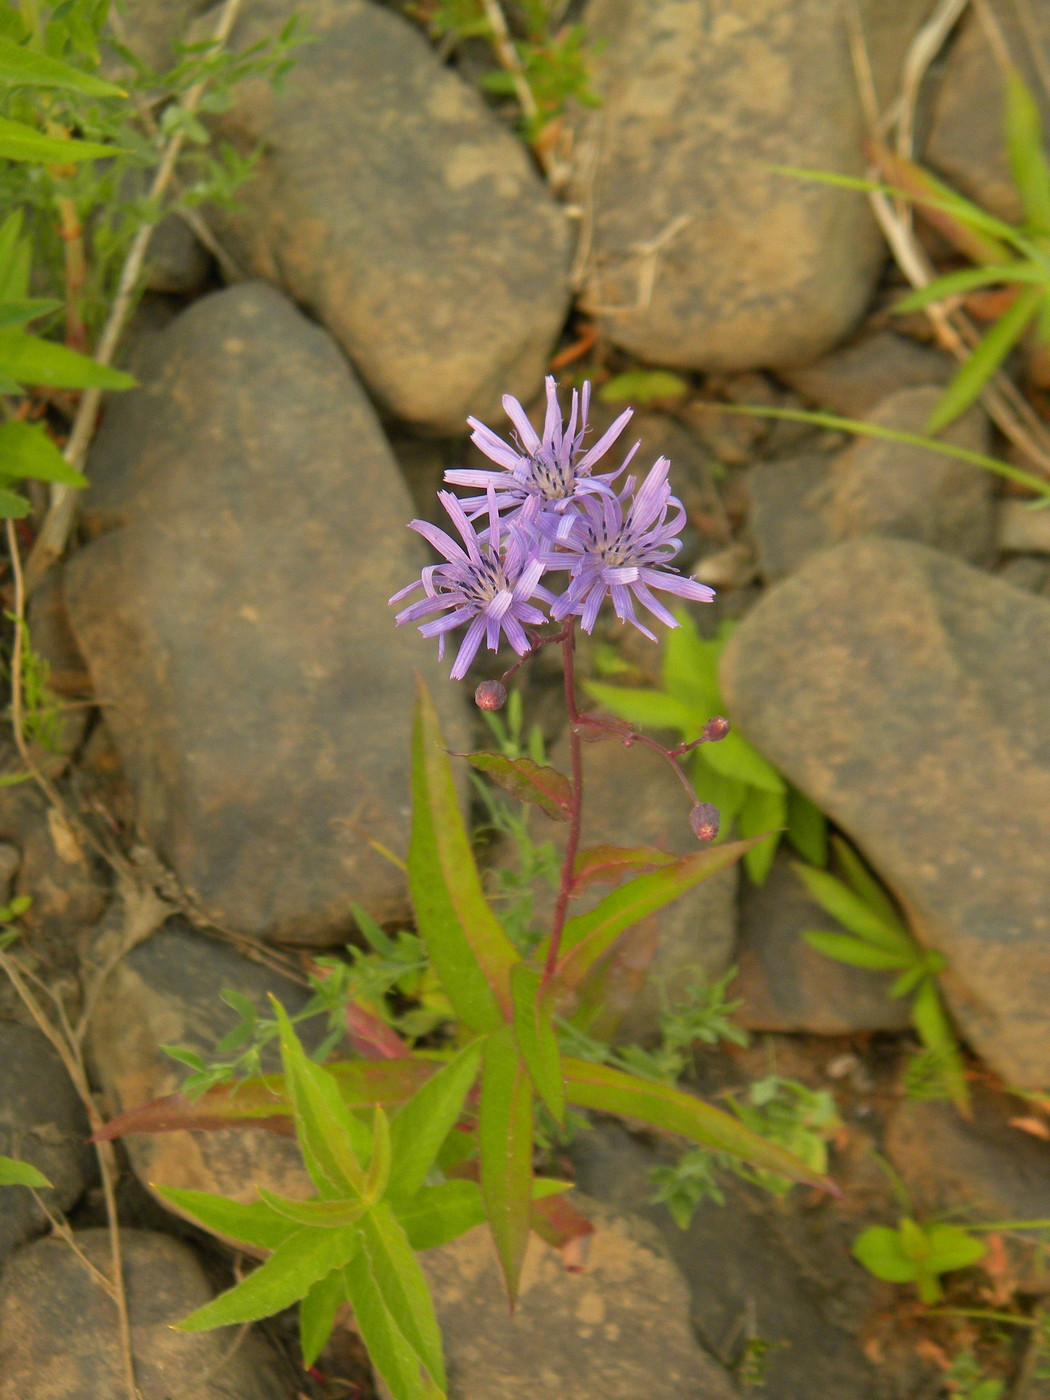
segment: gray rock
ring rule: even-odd
[[[185,220],[177,214],[171,212],[158,224],[150,238],[147,254],[146,289],[152,293],[188,296],[200,292],[206,283],[211,265],[210,256]]]
[[[610,990],[610,995],[623,997],[624,1014],[616,1038],[625,1041],[646,1041],[658,1034],[663,1006],[681,1001],[694,980],[709,982],[721,976],[730,965],[735,935],[738,868],[734,866],[720,872],[636,927],[631,946],[648,976],[639,975],[634,955],[627,962],[636,971]],[[679,856],[699,849],[689,823],[689,804],[683,789],[668,767],[656,754],[640,745],[626,747],[614,741],[584,745],[584,816],[580,849],[603,844],[622,846],[653,845]],[[608,894],[610,885],[588,887],[572,904],[570,913],[584,913]],[[561,851],[565,828],[537,815],[547,826],[544,837],[550,836]],[[568,772],[567,745],[552,756],[553,766]],[[545,915],[554,898],[547,890],[541,910]]]
[[[0,1064],[4,1065],[0,1082],[0,1154],[32,1164],[46,1176],[54,1189],[38,1193],[50,1210],[68,1211],[94,1178],[94,1152],[86,1141],[90,1131],[85,1111],[57,1054],[39,1030],[10,1021],[0,1021]],[[25,1240],[47,1228],[47,1219],[26,1187],[5,1187],[0,1193],[0,1260]]]
[[[44,1239],[17,1251],[4,1269],[0,1294],[0,1400],[127,1400],[116,1313],[108,1293],[88,1265],[105,1274],[111,1264],[109,1232],[99,1229],[79,1231],[73,1239],[88,1261],[86,1265],[61,1239]],[[296,1393],[295,1378],[260,1334],[248,1331],[234,1347],[235,1327],[193,1334],[174,1330],[172,1324],[212,1299],[213,1291],[192,1249],[167,1235],[124,1229],[120,1235],[137,1392],[143,1400],[292,1400]]]
[[[983,468],[919,447],[862,436],[832,460],[819,454],[761,464],[749,473],[748,488],[752,507],[751,524],[763,576],[770,583],[791,574],[812,552],[857,535],[871,533],[913,540],[952,552],[974,563],[988,564],[993,557],[995,477]],[[868,413],[868,420],[879,426],[921,435],[940,394],[936,388],[922,387],[897,391]],[[988,421],[977,406],[944,432],[944,441],[972,452],[988,451]]]
[[[844,416],[863,419],[883,400],[903,389],[946,384],[955,369],[954,361],[943,353],[889,330],[881,330],[863,335],[853,342],[810,364],[781,370],[778,375],[794,389],[823,408]]]
[[[1050,45],[1050,12],[1042,5],[1017,6],[1003,0],[990,0],[989,10],[998,35],[993,38],[986,30],[981,15],[974,11],[964,14],[956,38],[949,50],[931,106],[929,132],[922,158],[950,183],[989,212],[1014,223],[1022,221],[1021,201],[1009,172],[1004,129],[1005,87],[997,40],[1005,43],[1011,65],[1021,73],[1041,108],[1044,131],[1050,128],[1050,108],[1038,54]]]
[[[1050,513],[1043,509],[1033,510],[1030,502],[1016,499],[1005,499],[1000,503],[997,521],[997,541],[999,549],[1008,553],[1030,553],[1050,556]]]
[[[294,942],[341,941],[350,925],[349,902],[359,899],[380,922],[405,916],[404,877],[366,844],[370,836],[397,850],[405,845],[408,813],[408,741],[413,666],[431,682],[454,748],[460,701],[432,649],[415,631],[395,629],[387,598],[416,575],[428,552],[405,526],[413,511],[372,409],[331,339],[270,288],[254,282],[202,299],[145,347],[139,372],[143,387],[113,403],[92,455],[87,517],[97,537],[69,564],[64,585],[69,614],[135,797],[138,824],[208,915],[241,931]]]
[[[310,8],[311,43],[300,48],[280,98],[262,81],[242,84],[231,111],[217,121],[217,135],[246,150],[265,145],[255,176],[239,195],[243,211],[222,219],[223,237],[236,261],[277,284],[314,312],[343,346],[373,394],[398,417],[435,431],[460,432],[467,413],[494,414],[504,391],[526,399],[534,390],[569,306],[569,227],[565,216],[544,187],[521,144],[489,113],[480,97],[442,64],[420,31],[397,15],[362,0],[327,0]],[[235,48],[275,33],[295,8],[288,0],[267,0],[252,7],[233,32]]]
[[[807,930],[840,928],[809,895],[791,867],[791,856],[779,850],[764,885],[741,884],[739,937],[734,958],[740,970],[730,989],[731,996],[744,1002],[735,1019],[753,1031],[805,1032],[832,1035],[877,1030],[901,1030],[909,1024],[907,1001],[889,997],[892,975],[848,966],[818,953],[800,935]]]
[[[787,6],[767,0],[596,0],[587,8],[588,35],[606,45],[597,58],[595,86],[604,105],[582,121],[574,198],[583,208],[588,243],[583,300],[616,345],[658,363],[707,370],[808,362],[847,333],[865,308],[885,253],[870,211],[855,194],[776,173],[768,167],[779,164],[861,173],[864,129],[842,7],[806,0]],[[870,0],[860,7],[877,82],[887,95],[908,40],[927,10],[913,0]]]
[[[95,1073],[113,1114],[178,1091],[188,1072],[158,1048],[163,1044],[184,1047],[210,1059],[218,1040],[238,1022],[236,1016],[218,997],[228,987],[248,997],[262,1014],[271,1014],[266,994],[273,992],[292,1016],[306,1005],[305,989],[288,978],[175,920],[128,953],[112,971],[91,1022],[88,1047]],[[145,1187],[174,1186],[225,1194],[242,1201],[254,1201],[258,1184],[285,1195],[304,1197],[314,1194],[294,1140],[257,1127],[217,1131],[130,1135],[123,1140],[133,1170]],[[266,1070],[281,1068],[273,1046],[267,1048]]]
[[[655,1233],[636,1219],[575,1198],[597,1227],[589,1239],[585,1271],[570,1274],[556,1251],[532,1235],[522,1275],[520,1302],[510,1319],[488,1227],[479,1227],[448,1245],[422,1256],[444,1338],[451,1400],[531,1400],[539,1394],[583,1400],[731,1400],[734,1391],[724,1371],[697,1346],[690,1325],[687,1290],[679,1272],[667,1258]]]
[[[736,631],[723,655],[721,675],[730,717],[763,753],[842,827],[902,903],[918,940],[944,952],[950,968],[940,979],[961,1031],[1007,1081],[1027,1088],[1043,1085],[1050,1045],[1050,873],[1043,855],[1050,841],[1050,742],[1045,697],[1050,684],[1050,605],[945,555],[912,543],[867,537],[824,551],[767,594]]]
[[[857,1337],[858,1320],[873,1310],[878,1285],[853,1262],[848,1251],[855,1228],[836,1203],[803,1206],[797,1191],[781,1202],[726,1175],[721,1178],[727,1205],[702,1204],[687,1230],[677,1228],[664,1206],[648,1206],[640,1214],[655,1226],[689,1284],[692,1322],[705,1348],[724,1365],[745,1368],[750,1349],[764,1376],[764,1394],[785,1400],[902,1400],[917,1393],[905,1367],[877,1368],[866,1359]],[[633,1140],[619,1125],[603,1124],[575,1141],[573,1152],[580,1188],[617,1210],[652,1195],[648,1172],[667,1158]]]

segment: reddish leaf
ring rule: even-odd
[[[395,1059],[408,1057],[411,1053],[408,1046],[393,1029],[373,1013],[357,1003],[349,1002],[346,1007],[347,1037],[352,1047],[358,1054],[367,1059]]]
[[[577,856],[571,893],[572,897],[591,884],[614,883],[627,873],[639,873],[645,870],[673,863],[676,856],[652,846],[628,848],[604,844],[583,851]]]
[[[91,1140],[111,1140],[129,1133],[155,1133],[188,1130],[211,1131],[240,1126],[258,1127],[286,1135],[292,1135],[291,1108],[284,1089],[284,1075],[276,1074],[213,1087],[194,1101],[178,1093],[159,1098],[117,1115]],[[336,1062],[325,1066],[336,1078],[345,1102],[352,1109],[405,1102],[440,1066],[440,1061],[415,1057],[384,1060]]]
[[[564,1195],[558,1194],[534,1200],[531,1207],[530,1224],[533,1231],[548,1244],[561,1251],[566,1269],[571,1272],[578,1272],[582,1267],[583,1261],[580,1243],[593,1233],[595,1228],[592,1222],[567,1200]]]
[[[940,232],[962,253],[974,263],[1000,265],[1011,262],[1014,256],[1009,248],[979,223],[965,217],[968,210],[980,216],[980,211],[918,164],[904,157],[899,156],[880,144],[871,143],[870,149],[888,182],[906,193],[927,221]]]
[[[571,784],[565,776],[551,767],[537,765],[528,758],[510,759],[497,753],[481,752],[462,755],[472,766],[488,774],[493,780],[519,800],[537,805],[550,817],[556,820],[568,820],[571,808]]]

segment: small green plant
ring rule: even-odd
[[[53,1185],[38,1169],[27,1163],[0,1154],[0,1186],[11,1185],[21,1185],[40,1189],[49,1188]]]
[[[970,1266],[984,1257],[987,1247],[964,1227],[947,1223],[920,1224],[909,1217],[902,1217],[896,1229],[884,1226],[871,1226],[864,1230],[854,1243],[852,1253],[865,1268],[877,1278],[889,1282],[914,1284],[922,1302],[929,1305],[939,1302],[943,1295],[941,1276]]]
[[[744,839],[770,832],[744,858],[745,869],[756,884],[765,880],[784,827],[797,852],[816,864],[824,864],[827,826],[821,813],[735,730],[718,743],[702,745],[692,750],[692,774],[698,792],[721,811],[724,837],[734,825]],[[710,715],[725,713],[718,677],[718,661],[735,624],[723,620],[714,639],[702,638],[689,614],[680,609],[674,614],[681,625],[667,634],[661,645],[661,689],[616,686],[594,681],[586,682],[587,692],[611,714],[631,724],[678,731],[686,741],[693,739]]]
[[[961,1352],[954,1356],[944,1378],[951,1395],[959,1400],[1001,1400],[1006,1388],[1004,1380],[984,1376],[980,1364],[971,1352]]]
[[[0,906],[0,952],[17,942],[23,932],[13,925],[28,911],[32,904],[32,897],[26,894],[20,894],[11,898],[6,905]]]
[[[600,401],[611,404],[629,402],[639,403],[643,406],[656,402],[681,399],[689,392],[689,385],[682,377],[667,371],[647,369],[635,369],[612,377],[603,384],[599,392]]]
[[[949,1097],[964,1114],[969,1112],[969,1096],[961,1052],[937,986],[937,976],[947,965],[943,955],[918,944],[897,912],[891,900],[846,841],[832,837],[833,852],[845,878],[796,863],[795,870],[813,899],[849,933],[807,929],[802,936],[819,953],[859,968],[898,972],[889,995],[910,998],[910,1015],[924,1050],[911,1071],[914,1097]]]

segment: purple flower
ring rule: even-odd
[[[580,615],[584,631],[591,632],[604,599],[610,596],[616,615],[655,641],[655,635],[635,617],[634,601],[670,628],[680,624],[652,592],[653,588],[695,601],[708,602],[714,598],[714,590],[667,567],[680,551],[681,543],[677,536],[685,520],[685,511],[667,483],[669,459],[659,458],[624,512],[624,506],[636,483],[631,477],[622,495],[585,496],[577,499],[575,525],[568,535],[545,528],[551,546],[540,555],[546,569],[569,569],[570,585],[551,607],[551,617],[559,620],[571,614]]]
[[[496,491],[497,510],[520,509],[527,523],[544,511],[564,512],[571,502],[592,494],[613,494],[610,482],[623,471],[639,447],[636,443],[616,472],[593,477],[592,469],[622,433],[634,410],[625,410],[589,450],[583,449],[592,386],[585,382],[581,392],[573,390],[568,424],[563,425],[554,376],[546,377],[547,409],[542,438],[532,427],[519,401],[506,394],[502,403],[516,430],[520,448],[511,446],[475,418],[469,418],[474,444],[503,470],[451,470],[444,475],[449,484]],[[471,519],[488,508],[486,495],[464,499],[463,506]]]
[[[533,534],[522,526],[511,524],[504,529],[498,513],[493,489],[487,491],[489,528],[479,537],[457,498],[447,491],[437,494],[463,540],[463,547],[447,533],[426,521],[414,520],[409,526],[423,536],[448,562],[423,568],[422,576],[388,600],[393,604],[421,585],[426,595],[397,614],[398,626],[447,611],[418,627],[425,637],[439,636],[439,658],[444,655],[445,634],[463,623],[469,623],[451,671],[452,680],[464,677],[484,637],[490,650],[498,650],[501,632],[518,655],[524,655],[531,646],[523,626],[546,623],[546,615],[528,601],[535,596],[550,604],[554,596],[538,584],[545,567],[537,553]]]

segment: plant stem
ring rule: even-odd
[[[618,740],[627,748],[636,743],[646,746],[667,761],[685,790],[694,806],[699,800],[693,786],[677,760],[677,756],[689,752],[702,743],[711,741],[703,737],[672,750],[667,749],[656,741],[615,720],[589,713],[578,715],[579,724],[598,731],[605,737]]]
[[[581,718],[576,705],[574,660],[575,644],[575,617],[569,617],[562,642],[564,689],[569,731],[571,786],[569,828],[561,870],[544,973],[545,984],[552,976],[556,966],[565,919],[570,889],[573,882],[576,857],[581,831],[583,784],[581,745],[579,730]]]

